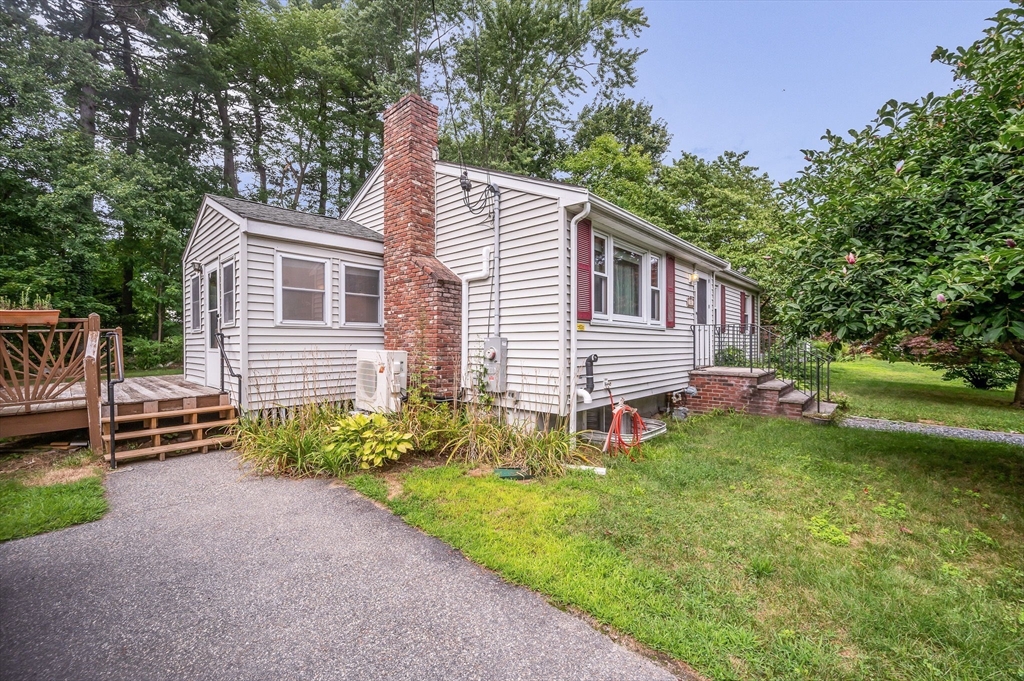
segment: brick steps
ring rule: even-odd
[[[694,413],[705,413],[715,410],[735,411],[764,416],[782,416],[798,421],[806,416],[820,418],[834,411],[835,405],[823,402],[821,406],[821,412],[817,412],[816,393],[797,389],[792,381],[777,378],[774,370],[750,369],[739,367],[712,367],[693,371],[690,375],[690,385],[697,389],[697,394],[686,399],[686,406]]]

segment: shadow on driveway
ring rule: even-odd
[[[126,466],[107,478],[111,512],[98,522],[0,545],[0,679],[90,680],[101,679],[673,679],[668,672],[624,648],[525,589],[511,586],[346,488],[329,486],[327,481],[244,477],[229,453],[221,452]]]

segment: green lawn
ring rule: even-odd
[[[0,480],[0,541],[25,537],[99,519],[108,509],[101,477],[93,476],[71,483],[42,486],[27,486],[17,479]]]
[[[995,430],[1024,432],[1024,410],[1011,407],[1012,390],[984,391],[968,387],[961,382],[943,381],[941,372],[934,371],[925,366],[902,362],[894,363],[868,358],[848,362],[832,363],[832,389],[846,394],[849,400],[849,414],[913,422],[923,420],[937,422],[947,425]]]
[[[168,375],[183,374],[183,367],[177,367],[175,368],[166,368],[131,370],[125,370],[125,377],[163,376]],[[103,375],[105,381],[105,372]]]
[[[365,474],[350,479],[351,486],[388,504],[396,513],[508,579],[547,594],[555,603],[576,607],[713,678],[906,679],[1024,679],[1024,451],[1014,447],[899,433],[882,433],[736,415],[699,418],[647,446],[640,462],[614,461],[606,478],[585,473],[522,483],[472,476],[460,467],[413,468],[401,474],[402,493],[389,500],[383,479]]]

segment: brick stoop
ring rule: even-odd
[[[765,416],[783,416],[796,420],[812,415],[821,418],[815,410],[815,394],[796,389],[792,381],[777,379],[774,370],[750,369],[739,367],[712,367],[690,371],[690,385],[697,390],[697,394],[686,398],[686,406],[694,413],[705,413],[718,409]],[[836,407],[827,403],[822,403],[822,415],[830,413]]]

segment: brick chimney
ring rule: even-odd
[[[461,280],[435,257],[435,175],[434,160],[438,131],[438,108],[416,94],[408,94],[384,112],[384,296],[385,348],[409,352],[410,373],[421,373],[435,396],[453,397],[457,388],[461,357]]]

